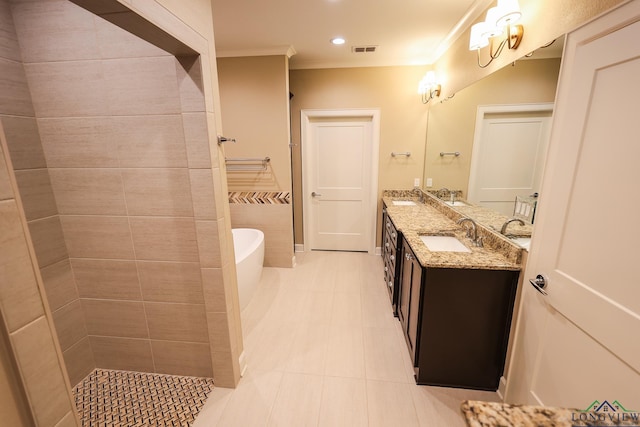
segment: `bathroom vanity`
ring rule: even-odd
[[[414,368],[416,382],[420,384],[496,390],[504,368],[512,316],[521,264],[522,248],[490,229],[477,224],[478,235],[483,238],[484,247],[478,247],[466,236],[465,229],[455,222],[463,216],[434,197],[425,195],[423,204],[404,192],[386,193],[384,200],[383,244],[386,248],[386,232],[395,232],[395,242],[389,238],[390,245],[383,252],[385,260],[385,280],[395,312],[401,325]],[[414,205],[393,204],[399,200],[414,200]],[[392,253],[396,263],[389,263]]]

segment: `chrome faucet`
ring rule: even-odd
[[[421,203],[424,203],[424,196],[422,190],[417,186],[413,188],[413,193],[417,195],[418,198]]]
[[[506,231],[509,224],[513,222],[517,222],[521,225],[519,226],[524,226],[525,224],[521,219],[517,218],[509,218],[502,226],[500,232],[501,234],[506,235]]]
[[[477,232],[477,226],[474,220],[468,217],[464,217],[457,221],[457,224],[461,225],[468,221],[471,225],[471,227],[465,229],[467,230],[466,236],[471,239],[476,247],[483,247],[483,242],[482,237],[478,237]]]

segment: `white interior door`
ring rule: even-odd
[[[549,138],[553,104],[522,104],[524,105],[479,106],[478,110],[470,176],[468,198],[471,202],[500,212],[508,216],[513,215],[516,196],[528,196],[540,190],[544,161]]]
[[[373,115],[354,115],[354,112],[315,115],[308,113],[304,121],[303,153],[305,169],[303,173],[305,244],[307,250],[373,251],[372,242],[375,238],[375,229],[372,223],[375,219],[375,202],[373,166],[376,125]]]
[[[526,275],[527,280],[542,273],[548,280],[546,297],[527,283],[517,327],[517,335],[506,393],[507,401],[586,409],[593,401],[621,404],[614,411],[640,410],[640,283],[637,264],[640,229],[635,224],[640,208],[640,200],[636,197],[640,180],[638,135],[640,131],[637,103],[640,94],[640,2],[631,2],[568,35],[563,61],[548,159]]]

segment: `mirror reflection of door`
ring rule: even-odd
[[[516,196],[526,197],[539,192],[549,138],[553,104],[522,104],[510,105],[478,106],[468,191],[468,200],[477,205],[492,209],[508,216],[513,216]]]

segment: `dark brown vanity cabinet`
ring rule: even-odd
[[[488,390],[497,390],[504,367],[510,326],[519,272],[513,271],[422,267],[416,259],[411,247],[403,240],[401,259],[401,275],[399,283],[398,314],[414,366],[415,378],[418,384],[469,388]]]
[[[398,243],[401,239],[397,230],[387,213],[386,208],[383,203],[382,234],[382,254],[384,265],[384,281],[389,294],[394,315],[397,315],[397,294],[400,263],[398,259],[398,252],[397,247]]]

